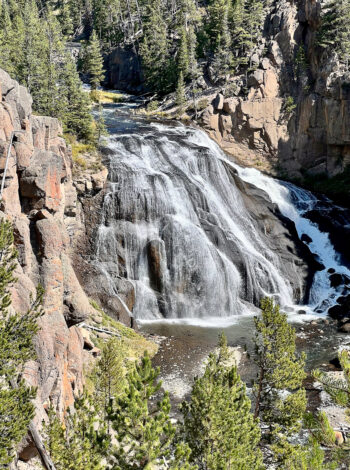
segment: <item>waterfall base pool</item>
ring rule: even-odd
[[[160,367],[164,388],[169,391],[174,404],[181,402],[190,392],[194,377],[203,370],[203,363],[210,352],[216,347],[219,335],[222,331],[226,334],[229,346],[240,347],[241,355],[239,366],[239,371],[243,379],[248,385],[255,374],[255,368],[245,351],[249,354],[253,352],[253,340],[254,324],[253,317],[242,317],[233,325],[223,328],[219,326],[215,327],[189,325],[176,323],[154,322],[140,325],[140,332],[161,337],[160,349],[153,361],[154,365]],[[338,332],[335,323],[326,319],[315,319],[306,321],[301,320],[293,324],[297,332],[297,345],[299,350],[307,352],[307,367],[309,371],[317,367],[327,370],[332,367],[330,362],[336,358],[338,348],[350,341],[348,336]]]

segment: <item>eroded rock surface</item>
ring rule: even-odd
[[[291,2],[287,0],[275,0],[266,5],[267,14],[263,34],[250,58],[251,71],[231,78],[230,82],[210,96],[208,106],[202,113],[200,121],[214,139],[226,150],[245,164],[261,168],[290,177],[300,177],[306,174],[312,175],[325,174],[332,176],[342,172],[350,162],[350,114],[349,75],[335,57],[331,58],[317,45],[316,37],[320,21],[321,2],[317,0],[303,0],[299,2]]]
[[[8,74],[0,70],[1,99],[0,104],[0,146],[1,178],[12,131],[22,131],[16,134],[11,152],[2,203],[1,210],[13,223],[16,244],[19,254],[19,262],[16,272],[18,280],[13,292],[13,307],[22,313],[28,307],[30,295],[34,293],[37,285],[42,284],[45,290],[44,305],[45,315],[39,320],[40,330],[36,339],[37,359],[28,365],[24,374],[29,383],[38,387],[36,403],[38,425],[45,416],[44,408],[51,404],[61,413],[74,402],[74,397],[83,387],[83,367],[85,354],[83,337],[76,325],[95,313],[77,278],[70,258],[71,250],[71,239],[82,227],[77,213],[78,209],[76,190],[73,185],[71,153],[62,136],[62,127],[57,119],[32,115],[31,107],[32,101],[26,89],[10,78]]]

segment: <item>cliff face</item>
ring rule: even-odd
[[[331,59],[316,45],[316,36],[320,21],[321,3],[315,0],[302,0],[298,2],[279,0],[268,4],[263,36],[250,59],[251,70],[248,74],[232,78],[201,114],[201,123],[226,151],[233,154],[245,164],[264,168],[276,173],[285,173],[290,177],[298,177],[305,174],[316,174],[325,173],[332,176],[343,171],[350,162],[350,89],[348,85],[350,76],[335,59]]]
[[[37,359],[27,366],[25,374],[29,383],[38,387],[37,404],[37,419],[39,423],[45,414],[43,408],[50,403],[60,412],[73,403],[74,395],[83,387],[83,366],[87,353],[84,349],[84,342],[79,330],[75,325],[90,315],[96,314],[78,281],[70,260],[72,237],[81,230],[76,190],[73,185],[71,155],[62,136],[62,129],[58,120],[46,117],[34,116],[31,109],[31,98],[26,89],[10,78],[8,74],[0,69],[0,149],[2,173],[12,130],[23,130],[16,135],[12,149],[1,206],[1,210],[13,222],[16,246],[19,252],[19,262],[16,274],[19,282],[13,288],[13,307],[22,313],[28,306],[30,294],[35,292],[35,287],[40,283],[45,289],[44,309],[46,314],[39,320],[40,328],[36,341]]]

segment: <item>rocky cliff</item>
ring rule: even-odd
[[[267,3],[263,34],[249,60],[250,64],[249,71],[231,78],[219,92],[209,96],[209,104],[202,112],[200,121],[214,139],[218,141],[227,152],[232,154],[247,165],[251,165],[290,177],[324,174],[331,176],[341,173],[350,162],[349,152],[350,134],[349,82],[350,74],[344,70],[335,56],[317,46],[316,36],[320,23],[321,2],[317,0],[277,0]]]
[[[56,119],[32,115],[31,98],[26,89],[10,78],[8,74],[0,69],[0,161],[2,177],[5,160],[12,132],[19,131],[14,138],[1,206],[1,210],[13,223],[16,244],[19,254],[19,261],[16,273],[18,281],[13,290],[13,307],[19,312],[25,311],[29,302],[30,294],[35,292],[36,285],[41,284],[45,290],[44,307],[45,315],[39,320],[40,328],[36,341],[37,360],[27,365],[25,374],[29,383],[38,387],[36,420],[40,422],[44,415],[44,408],[51,404],[61,413],[73,403],[74,395],[83,387],[83,367],[88,354],[84,349],[84,340],[76,325],[91,315],[96,315],[77,278],[71,262],[72,240],[82,230],[80,208],[72,178],[72,162],[70,150],[66,145],[60,123]],[[102,182],[96,190],[102,189]]]

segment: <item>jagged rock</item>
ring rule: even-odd
[[[224,101],[224,96],[220,93],[218,93],[213,102],[213,106],[215,110],[220,111],[223,109]]]
[[[26,366],[24,376],[31,385],[38,387],[38,394],[35,402],[37,410],[36,421],[39,426],[46,415],[45,408],[49,402],[61,413],[73,403],[75,394],[83,389],[83,340],[77,328],[71,325],[76,323],[91,313],[92,308],[75,274],[70,258],[71,241],[67,228],[79,227],[80,222],[73,217],[77,210],[76,192],[73,186],[71,154],[62,137],[62,128],[58,120],[46,117],[33,116],[31,112],[31,98],[26,89],[20,86],[0,69],[0,85],[2,100],[0,104],[0,149],[2,158],[7,151],[12,130],[24,130],[15,139],[11,153],[1,209],[13,222],[16,246],[19,252],[19,262],[16,272],[18,281],[12,290],[13,307],[21,313],[28,308],[31,293],[35,293],[35,286],[40,282],[45,288],[44,305],[45,315],[39,319],[39,330],[36,340],[37,359]],[[24,446],[23,457],[30,454],[30,444]]]
[[[230,98],[225,98],[222,109],[219,97],[215,99],[213,109],[207,108],[202,117],[202,123],[209,133],[225,150],[246,165],[263,167],[266,171],[276,172],[276,166],[282,169],[288,176],[301,178],[305,175],[316,176],[324,174],[331,176],[341,173],[350,163],[349,145],[350,139],[350,89],[347,85],[350,80],[349,73],[342,68],[337,58],[320,54],[320,49],[316,46],[317,30],[320,23],[320,2],[313,0],[303,0],[298,3],[282,0],[267,7],[267,13],[261,45],[256,47],[250,59],[250,64],[258,68],[248,76],[247,83],[243,77],[239,95],[239,105],[235,102],[230,103]],[[300,48],[305,46],[307,73],[298,71],[298,83],[296,88],[295,75],[296,67],[295,58]],[[296,106],[288,110],[285,106],[285,101],[292,97]],[[233,95],[237,95],[228,82],[226,89]],[[231,114],[231,122],[217,115]],[[238,84],[240,77],[233,77],[230,82]],[[272,106],[277,111],[272,114],[269,110]],[[247,87],[247,93],[241,93]]]
[[[107,79],[110,87],[119,90],[123,90],[132,93],[140,93],[145,90],[142,70],[139,57],[136,52],[131,48],[123,48],[119,47],[113,51],[108,58],[109,72]]]
[[[248,86],[256,86],[256,87],[264,83],[264,74],[263,70],[257,69],[259,70],[255,70],[248,78]]]

